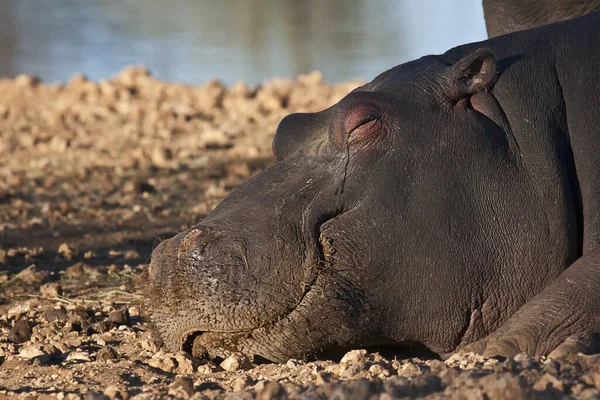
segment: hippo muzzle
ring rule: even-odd
[[[315,317],[320,307],[331,309],[335,302],[329,296],[335,296],[338,279],[327,271],[326,252],[321,243],[321,226],[341,212],[322,199],[328,194],[323,191],[325,173],[314,171],[313,178],[293,181],[289,178],[294,164],[279,163],[240,187],[199,224],[163,242],[154,250],[149,268],[148,304],[153,324],[159,337],[170,351],[204,349],[211,355],[223,357],[230,351],[240,351],[279,361],[301,356],[322,346],[326,331],[315,327],[329,322]],[[316,171],[327,164],[314,164]],[[290,186],[298,189],[289,193]],[[329,190],[335,190],[335,183]]]

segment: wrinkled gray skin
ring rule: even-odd
[[[388,345],[425,347],[442,356],[464,348],[492,355],[513,355],[522,351],[535,355],[558,355],[575,351],[592,351],[600,317],[600,192],[600,14],[455,48],[442,55],[425,57],[393,68],[346,96],[336,105],[319,113],[290,115],[281,121],[273,145],[278,162],[239,187],[199,224],[160,244],[153,252],[149,272],[149,307],[156,331],[168,349],[222,354],[222,349],[237,350],[278,362],[324,350]]]
[[[592,12],[600,10],[600,0],[482,0],[487,30],[489,37],[494,37],[521,30],[528,29],[544,25],[558,22],[582,16]]]

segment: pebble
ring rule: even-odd
[[[98,351],[97,358],[98,360],[103,361],[116,360],[119,356],[118,352],[111,346],[106,346]]]
[[[255,382],[250,377],[246,375],[242,375],[234,380],[232,383],[232,389],[235,391],[241,391],[247,388],[253,384]]]
[[[40,288],[40,293],[42,297],[49,298],[57,298],[55,297],[60,296],[64,293],[63,292],[61,285],[58,283],[47,283],[49,284],[42,285]]]
[[[158,352],[148,361],[148,365],[155,368],[162,370],[162,371],[171,373],[174,372],[177,367],[177,363],[174,357],[171,355],[160,352]]]
[[[129,394],[127,390],[121,387],[115,385],[111,385],[106,388],[103,393],[111,400],[128,400],[129,398]]]
[[[44,318],[50,323],[58,321],[63,321],[67,319],[67,312],[65,308],[61,306],[59,309],[54,308],[46,310],[44,314]]]
[[[193,374],[197,369],[199,363],[197,359],[185,352],[181,351],[182,352],[175,353],[174,357],[176,362],[177,362],[177,366],[175,372],[181,374]]]
[[[277,400],[286,398],[286,393],[282,385],[277,382],[270,382],[265,385],[263,389],[258,392],[256,399],[259,400]]]
[[[248,357],[240,353],[233,353],[222,362],[220,363],[220,367],[229,372],[234,372],[238,370],[243,370],[250,369],[251,365]]]
[[[533,389],[540,391],[545,391],[549,386],[561,392],[564,391],[564,384],[554,376],[550,374],[546,373],[533,385]]]
[[[31,329],[27,320],[22,319],[15,322],[15,323],[8,333],[8,340],[14,343],[22,343],[27,342],[30,338],[32,333]]]
[[[78,351],[74,351],[69,353],[66,358],[66,361],[82,361],[87,362],[91,361],[90,356],[87,352]]]
[[[127,308],[121,308],[123,309],[116,310],[112,312],[108,315],[108,321],[115,325],[119,326],[122,325],[130,325],[130,316]]]
[[[176,397],[187,398],[193,395],[195,391],[194,387],[194,383],[192,379],[188,377],[180,376],[175,378],[175,380],[169,386],[169,394]]]
[[[68,261],[72,260],[73,258],[77,256],[77,252],[76,248],[65,242],[60,245],[59,246],[57,252],[61,255]]]
[[[19,356],[23,358],[30,359],[37,357],[43,356],[47,353],[45,353],[37,346],[28,346],[30,347],[25,347],[19,351]]]

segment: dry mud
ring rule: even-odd
[[[95,83],[77,75],[66,85],[42,84],[27,76],[0,81],[0,398],[133,399],[157,398],[234,399],[332,398],[341,399],[437,398],[491,399],[558,398],[599,398],[600,358],[580,356],[564,360],[536,359],[523,355],[507,360],[485,359],[471,355],[456,356],[445,362],[397,356],[385,358],[377,353],[355,350],[337,362],[289,360],[286,364],[251,365],[250,360],[236,354],[221,363],[195,359],[184,353],[165,354],[152,341],[141,313],[141,285],[152,248],[161,240],[197,222],[236,186],[272,163],[270,144],[278,121],[290,112],[322,110],[342,98],[357,82],[331,86],[323,83],[318,72],[293,80],[272,80],[254,89],[241,84],[228,88],[215,81],[197,87],[157,81],[142,68],[128,68],[112,79]]]

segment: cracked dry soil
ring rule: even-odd
[[[96,83],[78,75],[65,85],[43,84],[28,76],[0,80],[0,398],[131,399],[159,398],[232,399],[334,398],[339,399],[442,398],[486,399],[565,398],[600,398],[600,358],[592,356],[548,361],[523,355],[507,360],[486,359],[471,355],[456,356],[446,361],[383,356],[361,350],[349,351],[341,360],[253,365],[250,360],[235,354],[222,362],[195,359],[185,353],[167,354],[154,345],[141,314],[141,283],[153,245],[199,220],[235,187],[273,162],[269,145],[279,120],[291,112],[318,111],[340,100],[357,82],[329,86],[315,73],[292,80],[275,79],[253,89],[241,84],[228,88],[215,81],[197,87],[157,81],[142,68],[127,68],[114,78]]]

